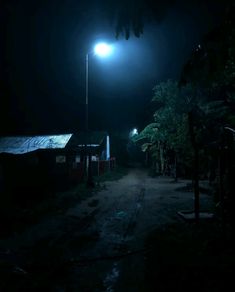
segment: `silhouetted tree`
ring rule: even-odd
[[[223,214],[227,213],[231,223],[232,219],[235,200],[234,195],[234,182],[231,178],[235,168],[234,151],[234,143],[233,139],[235,126],[235,23],[234,18],[235,8],[234,6],[229,9],[222,24],[205,36],[204,40],[194,52],[184,68],[181,79],[181,85],[193,84],[202,94],[204,98],[202,108],[205,114],[203,121],[204,126],[206,130],[206,135],[204,135],[204,144],[209,150],[208,154],[213,153],[213,159],[219,162],[212,165],[218,164],[218,206],[220,206]]]
[[[115,27],[116,37],[118,37],[122,34],[128,39],[132,33],[137,37],[143,34],[144,28],[144,24],[150,21],[154,21],[157,23],[161,22],[165,17],[171,7],[175,6],[176,7],[184,5],[184,0],[118,0],[101,0],[101,5],[105,13],[107,18]],[[208,2],[208,5],[220,4],[222,10],[222,7],[229,9],[233,2],[233,0],[229,0],[225,1],[221,0],[208,1],[202,0],[191,0],[190,3],[195,5],[199,5],[202,3]]]

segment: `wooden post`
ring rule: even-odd
[[[179,181],[178,180],[178,176],[177,165],[177,156],[175,151],[175,182]]]
[[[194,181],[193,185],[194,189],[194,207],[195,219],[197,223],[199,219],[199,207],[200,209],[199,200],[199,151],[198,146],[196,140],[193,123],[193,114],[191,110],[188,114],[188,119],[190,136],[192,145],[194,150],[194,178],[193,176]]]
[[[195,157],[194,158],[194,197],[195,195],[194,201],[195,219],[197,222],[199,218],[199,210],[200,206],[199,199],[200,192],[199,191],[199,174],[198,176],[199,170],[199,154],[198,147],[195,147],[194,152]]]

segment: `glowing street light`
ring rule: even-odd
[[[99,43],[95,45],[94,50],[94,54],[99,56],[100,57],[106,57],[111,54],[112,50],[112,46],[105,43]]]
[[[133,135],[137,135],[138,133],[138,131],[135,127],[132,132]]]
[[[88,120],[89,115],[88,112],[88,104],[89,98],[88,100],[89,94],[89,55],[92,53],[87,53],[86,56],[86,90],[85,88],[86,93],[85,97],[86,101],[86,128],[85,147],[85,155],[86,171],[87,169],[87,144],[89,127]],[[93,54],[100,57],[106,57],[110,55],[112,51],[112,46],[103,42],[101,43],[97,43],[94,48]],[[88,171],[87,176],[88,174],[87,181],[87,185],[89,186],[93,186],[92,176],[91,169],[91,154],[89,150],[88,161]]]
[[[135,128],[131,130],[129,134],[130,139],[131,138],[135,136],[136,135],[138,135],[138,130]]]

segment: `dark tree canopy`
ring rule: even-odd
[[[124,34],[127,40],[132,32],[138,38],[143,32],[144,22],[148,19],[154,19],[159,22],[163,19],[167,11],[172,4],[175,3],[175,0],[156,0],[158,1],[150,0],[131,0],[127,1],[123,0],[117,1],[104,0],[104,9],[106,10],[108,18],[115,26],[116,33],[116,37],[118,37],[122,34]]]
[[[225,14],[220,24],[207,34],[204,37],[201,42],[195,49],[192,53],[191,57],[185,65],[182,72],[181,77],[181,84],[185,84],[189,82],[192,82],[201,86],[207,86],[213,82],[218,82],[221,77],[222,73],[231,66],[230,64],[234,58],[235,36],[235,22],[234,18],[235,10],[235,5],[233,5]]]
[[[187,5],[188,1],[184,0],[118,0],[102,0],[102,5],[106,15],[111,23],[114,24],[117,38],[121,35],[124,35],[127,40],[132,33],[137,37],[143,34],[144,24],[149,21],[161,22],[164,18],[172,6],[179,9]],[[208,6],[208,9],[210,9],[216,5],[223,7],[226,11],[233,1],[231,0],[226,1],[220,0],[191,0],[190,5],[204,4]]]

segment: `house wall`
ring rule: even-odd
[[[0,154],[0,192],[4,192],[13,193],[19,200],[24,197],[30,199],[41,196],[55,190],[65,189],[82,181],[85,175],[85,167],[81,151],[80,153],[69,149],[47,149],[43,150],[39,150],[21,155],[5,154]],[[92,175],[95,176],[102,174],[110,169],[112,169],[114,164],[111,160],[100,160],[101,147],[97,147],[97,149],[93,149],[92,155],[97,157],[96,161],[92,161]],[[78,154],[81,157],[80,162],[76,161]],[[58,157],[62,158],[61,162],[58,161]],[[63,162],[63,155],[65,159]]]
[[[3,171],[3,167],[0,163],[0,194],[3,190],[4,188],[4,178]]]
[[[46,193],[41,191],[45,189],[44,181],[42,179],[41,170],[38,166],[38,159],[34,152],[29,154],[19,155],[8,154],[0,155],[0,163],[2,171],[1,180],[1,186],[0,190],[2,194],[9,196],[10,200],[13,200],[19,203],[34,200],[41,197],[41,196]]]

